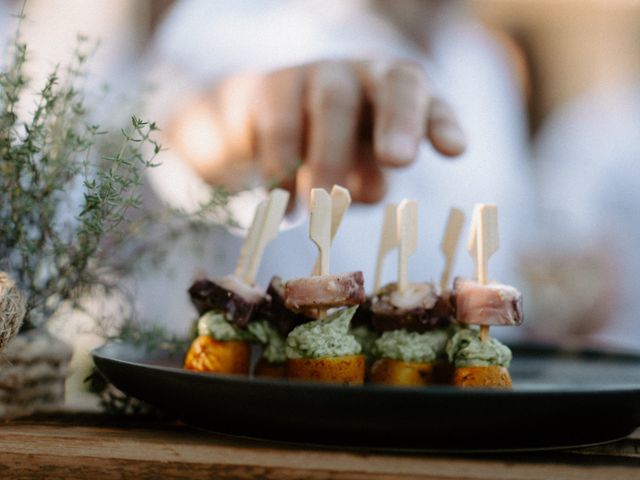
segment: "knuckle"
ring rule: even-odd
[[[354,110],[359,105],[359,87],[352,72],[343,64],[339,62],[323,62],[318,65],[314,72],[312,81],[310,83],[310,100],[312,108],[323,110]]]
[[[257,128],[260,138],[264,139],[268,139],[270,143],[290,143],[297,142],[299,133],[298,130],[297,122],[290,117],[282,116],[275,116],[268,118],[263,118],[263,120],[257,123]]]
[[[342,85],[336,84],[323,85],[323,88],[314,93],[313,105],[322,110],[351,110],[355,107],[356,103],[354,98],[349,91],[344,89]]]
[[[395,83],[396,82],[408,83],[413,86],[424,88],[427,86],[428,82],[427,76],[422,66],[417,63],[409,61],[400,61],[393,64],[386,73],[386,78],[390,81]]]
[[[258,81],[256,87],[255,94],[255,98],[258,103],[264,103],[268,100],[269,94],[273,89],[273,88],[277,86],[280,81],[280,75],[276,72],[272,72],[262,76]]]
[[[271,71],[263,74],[261,81],[263,86],[268,87],[296,78],[300,77],[302,75],[301,68],[297,67],[298,68],[290,68]]]
[[[386,72],[378,91],[378,102],[384,106],[386,112],[396,118],[407,117],[413,118],[424,116],[431,94],[425,70],[418,64],[406,61],[394,63]]]

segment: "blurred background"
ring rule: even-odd
[[[474,29],[481,29],[501,51],[507,70],[500,75],[513,77],[518,94],[508,99],[522,114],[525,150],[522,154],[531,188],[531,212],[520,225],[526,239],[513,255],[513,268],[528,294],[526,304],[530,321],[526,334],[541,341],[558,340],[569,346],[595,345],[627,349],[640,349],[640,296],[635,293],[640,286],[640,134],[640,2],[629,0],[479,0],[453,3],[465,11]],[[136,93],[148,72],[164,75],[164,81],[183,87],[174,71],[156,67],[166,63],[162,55],[202,58],[185,47],[185,34],[170,37],[179,22],[188,33],[188,22],[198,15],[198,2],[179,2],[168,0],[31,0],[26,4],[23,34],[32,49],[31,76],[42,80],[53,64],[62,62],[72,53],[78,31],[101,41],[91,64],[92,80],[96,86],[108,82],[116,91]],[[160,318],[160,311],[174,318],[163,323],[176,323],[188,300],[169,308],[156,301],[168,290],[156,281],[140,291],[145,318]],[[22,2],[5,0],[0,5],[7,40],[15,23],[10,14],[20,10]],[[200,21],[200,28],[215,17],[216,8],[224,11],[232,1],[210,3]],[[160,94],[150,110],[161,117],[165,105]],[[252,31],[233,30],[233,35],[251,40]],[[173,282],[186,287],[193,270]],[[160,196],[167,180],[154,180]],[[417,0],[400,0],[409,10]],[[506,128],[491,135],[513,135]],[[317,9],[318,2],[312,1],[301,3]],[[194,41],[202,40],[197,32],[193,32]],[[88,341],[86,349],[99,340]],[[256,9],[264,8],[256,1]]]
[[[557,110],[583,96],[599,91],[627,87],[637,82],[639,65],[638,44],[640,25],[640,3],[633,0],[469,0],[469,5],[476,16],[502,44],[511,59],[514,71],[517,75],[527,107],[530,137],[534,140]],[[46,73],[51,64],[61,62],[72,54],[78,31],[101,40],[101,46],[96,55],[94,73],[101,81],[132,66],[144,53],[156,30],[177,0],[142,0],[134,2],[123,0],[85,2],[81,0],[28,0],[25,10],[28,17],[24,30],[42,71]],[[4,0],[1,4],[5,27],[9,28],[11,15],[20,11],[22,2],[18,0]]]

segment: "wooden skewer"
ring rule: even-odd
[[[316,188],[311,190],[310,213],[310,226],[309,237],[318,246],[320,264],[319,275],[328,275],[330,268],[331,224],[331,198],[327,192],[323,189]],[[322,319],[327,315],[325,310],[318,311],[318,318]]]
[[[397,223],[396,215],[397,205],[392,203],[385,205],[384,215],[378,252],[376,260],[374,281],[373,290],[374,295],[378,291],[381,286],[381,281],[383,264],[387,253],[398,246]]]
[[[481,204],[476,204],[473,210],[467,245],[467,250],[472,259],[474,266],[474,272],[473,277],[477,282],[478,276],[478,265],[477,261],[478,255],[477,232],[480,213],[480,210],[482,206]]]
[[[398,260],[398,289],[400,293],[406,292],[408,285],[408,260],[410,255],[415,252],[417,245],[417,224],[418,208],[416,200],[403,199],[397,207],[397,237],[399,251]]]
[[[259,234],[263,226],[269,199],[267,198],[258,205],[255,211],[252,223],[248,231],[240,251],[234,272],[236,277],[243,279],[247,270],[247,266],[250,258],[255,250]]]
[[[488,269],[488,259],[499,249],[498,223],[497,220],[497,207],[494,205],[483,205],[481,209],[480,221],[478,225],[477,235],[478,239],[478,282],[485,285],[489,282]]]
[[[320,261],[320,275],[325,275],[329,274],[330,258],[331,230],[331,198],[327,192],[323,189],[314,188],[311,193],[310,233],[309,233],[310,239],[318,246]]]
[[[460,235],[464,221],[464,215],[463,211],[457,208],[451,208],[449,214],[445,232],[440,247],[445,259],[445,263],[440,282],[440,291],[444,292],[449,282],[452,267],[459,241]]]
[[[348,189],[338,185],[334,185],[331,191],[331,223],[330,242],[332,243],[346,211],[351,203],[351,197]],[[318,257],[313,267],[311,275],[320,275],[320,258]]]
[[[281,221],[284,216],[289,197],[289,193],[282,189],[274,189],[270,193],[262,225],[258,232],[254,248],[250,253],[248,258],[246,271],[243,280],[248,284],[253,284],[267,244],[271,240],[277,235]]]
[[[488,260],[499,248],[498,222],[497,219],[497,207],[494,205],[480,205],[478,212],[476,227],[476,247],[477,251],[476,264],[478,280],[480,284],[485,285],[489,282],[488,267]],[[482,341],[488,341],[489,337],[489,325],[482,325],[480,331]]]

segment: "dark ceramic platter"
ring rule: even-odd
[[[528,347],[514,348],[514,361],[510,369],[515,384],[512,391],[464,390],[452,387],[404,388],[372,386],[346,387],[188,372],[181,368],[183,356],[159,351],[151,352],[127,343],[110,343],[94,351],[93,356],[96,366],[112,383],[124,392],[175,413],[186,422],[223,433],[291,442],[350,448],[426,450],[472,450],[477,451],[542,449],[601,443],[624,437],[640,425],[640,357],[591,352],[569,354],[553,350]]]

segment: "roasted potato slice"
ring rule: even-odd
[[[272,363],[263,358],[261,358],[256,366],[254,373],[254,376],[258,377],[277,378],[287,378],[287,363]]]
[[[249,374],[250,359],[250,343],[241,341],[218,341],[209,336],[198,336],[192,343],[185,359],[185,369],[203,372],[209,372],[233,374]]]
[[[393,359],[382,358],[375,361],[371,368],[370,377],[370,383],[409,386],[425,386],[433,383],[434,379],[434,365],[430,363],[407,362]]]
[[[464,367],[455,369],[453,376],[452,384],[456,386],[463,387],[496,388],[506,388],[510,389],[512,386],[512,381],[509,372],[505,367],[497,366],[478,366],[476,367]]]
[[[333,357],[314,359],[288,359],[287,364],[288,377],[291,379],[302,380],[341,384],[358,385],[364,384],[365,370],[365,357],[362,355],[352,355],[354,356]]]

